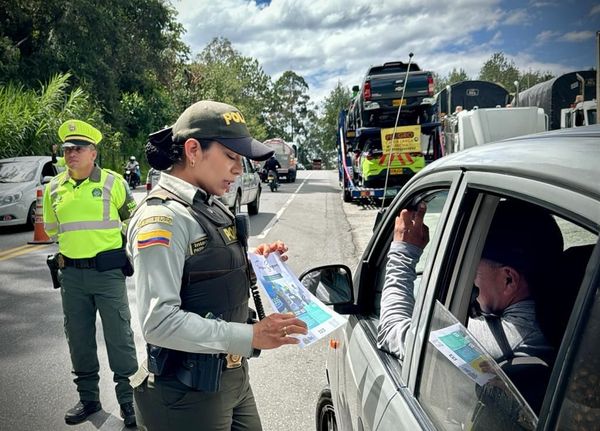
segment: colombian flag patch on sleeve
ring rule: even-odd
[[[170,247],[170,241],[172,236],[172,232],[166,230],[160,229],[149,231],[138,234],[137,239],[137,248],[140,249],[158,245]]]

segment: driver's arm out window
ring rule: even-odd
[[[429,265],[432,240],[435,239],[442,213],[448,194],[448,190],[429,192],[420,200],[426,202],[427,208],[423,222],[428,227],[430,240],[422,250],[414,245],[401,242],[392,241],[384,265],[379,269],[378,278],[378,289],[381,289],[380,318],[378,329],[378,347],[400,358],[404,357],[404,345],[406,334],[411,324],[415,303],[424,269]]]

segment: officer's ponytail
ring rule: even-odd
[[[149,135],[149,141],[147,142],[145,150],[147,159],[151,167],[158,170],[165,170],[176,164],[180,163],[184,158],[184,141],[178,142],[173,141],[172,129],[169,127]],[[197,139],[203,151],[208,149],[211,145],[212,141],[204,139]]]
[[[171,127],[153,133],[149,135],[149,140],[146,145],[145,150],[147,159],[151,167],[158,170],[165,170],[176,164],[182,160],[183,148],[182,143],[174,142]]]

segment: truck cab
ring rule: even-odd
[[[578,102],[576,105],[569,108],[561,109],[561,128],[567,128],[580,127],[590,125],[597,124],[597,100],[592,100],[590,101],[586,101]]]

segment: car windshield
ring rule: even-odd
[[[37,168],[37,163],[33,162],[27,162],[20,161],[16,162],[0,162],[0,183],[19,183],[32,181],[34,180]]]

